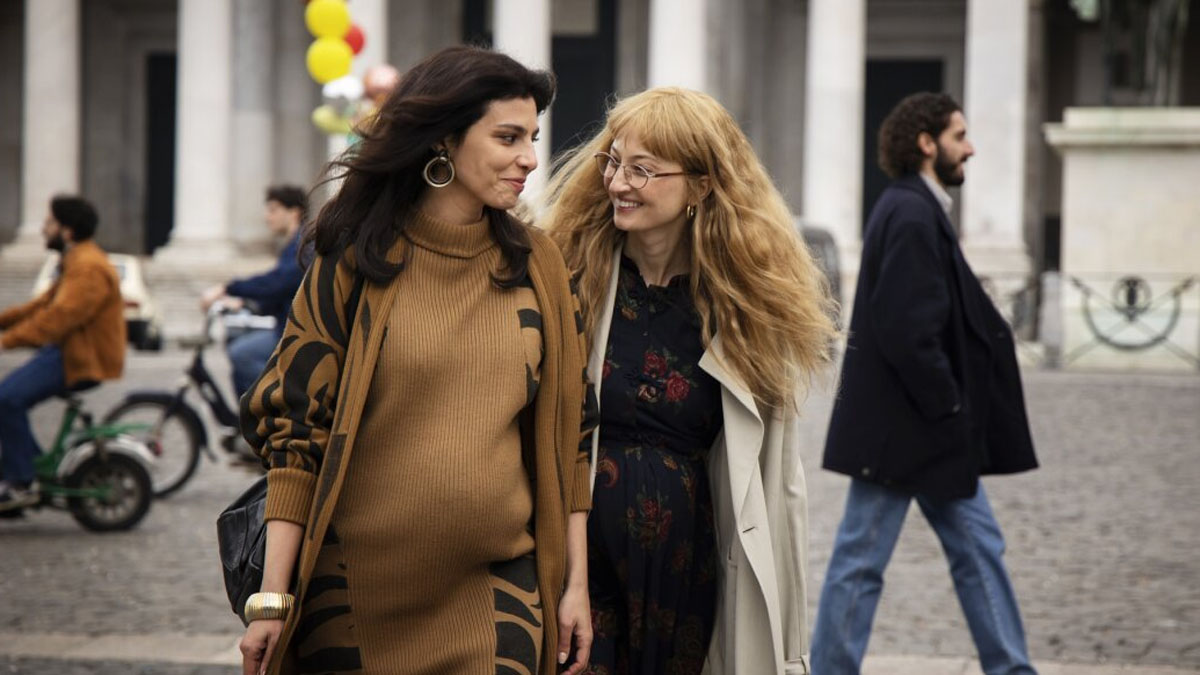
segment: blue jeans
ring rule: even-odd
[[[262,329],[251,331],[237,337],[227,345],[227,353],[231,363],[233,386],[238,399],[254,385],[263,370],[280,338],[279,334],[273,329]]]
[[[28,411],[37,404],[51,397],[67,393],[61,349],[56,346],[47,346],[38,350],[30,360],[6,376],[0,383],[0,459],[5,480],[14,483],[30,483],[35,477],[33,461],[41,452],[29,422]]]
[[[912,496],[859,480],[852,480],[842,521],[839,527],[821,595],[812,642],[811,662],[814,675],[858,675],[868,642],[872,623],[883,584],[883,573],[896,545]],[[920,496],[914,498],[941,541],[959,601],[978,652],[983,671],[988,675],[1035,675],[1029,659],[1017,602],[1002,560],[1005,544],[981,484],[974,498],[941,501]]]

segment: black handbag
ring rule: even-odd
[[[266,540],[266,527],[264,519],[267,489],[267,479],[264,475],[232,503],[222,511],[217,520],[218,545],[226,591],[233,612],[246,624],[244,609],[246,600],[261,589],[264,567]],[[363,275],[357,275],[346,305],[346,325],[352,328],[364,283]]]
[[[263,575],[266,539],[266,530],[264,518],[267,490],[267,480],[265,476],[257,481],[232,503],[222,511],[217,520],[217,536],[226,592],[233,611],[246,623],[243,613],[247,597],[260,590]]]

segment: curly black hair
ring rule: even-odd
[[[935,141],[947,127],[952,113],[961,111],[961,107],[951,96],[941,93],[922,92],[907,96],[897,104],[884,120],[878,131],[878,162],[881,169],[892,178],[918,172],[925,157],[916,141],[921,132],[929,133]]]

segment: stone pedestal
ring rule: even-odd
[[[1064,123],[1045,126],[1047,139],[1063,157],[1062,268],[1063,367],[1174,370],[1200,370],[1200,201],[1197,197],[1197,178],[1200,174],[1200,108],[1153,109],[1149,108],[1075,108],[1066,110]]]

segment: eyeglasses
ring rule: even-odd
[[[640,189],[645,187],[651,178],[681,175],[692,175],[693,172],[682,171],[678,172],[653,172],[639,165],[624,164],[608,153],[598,152],[594,156],[599,171],[606,181],[611,180],[616,174],[618,167],[623,168],[625,181],[634,189]]]

